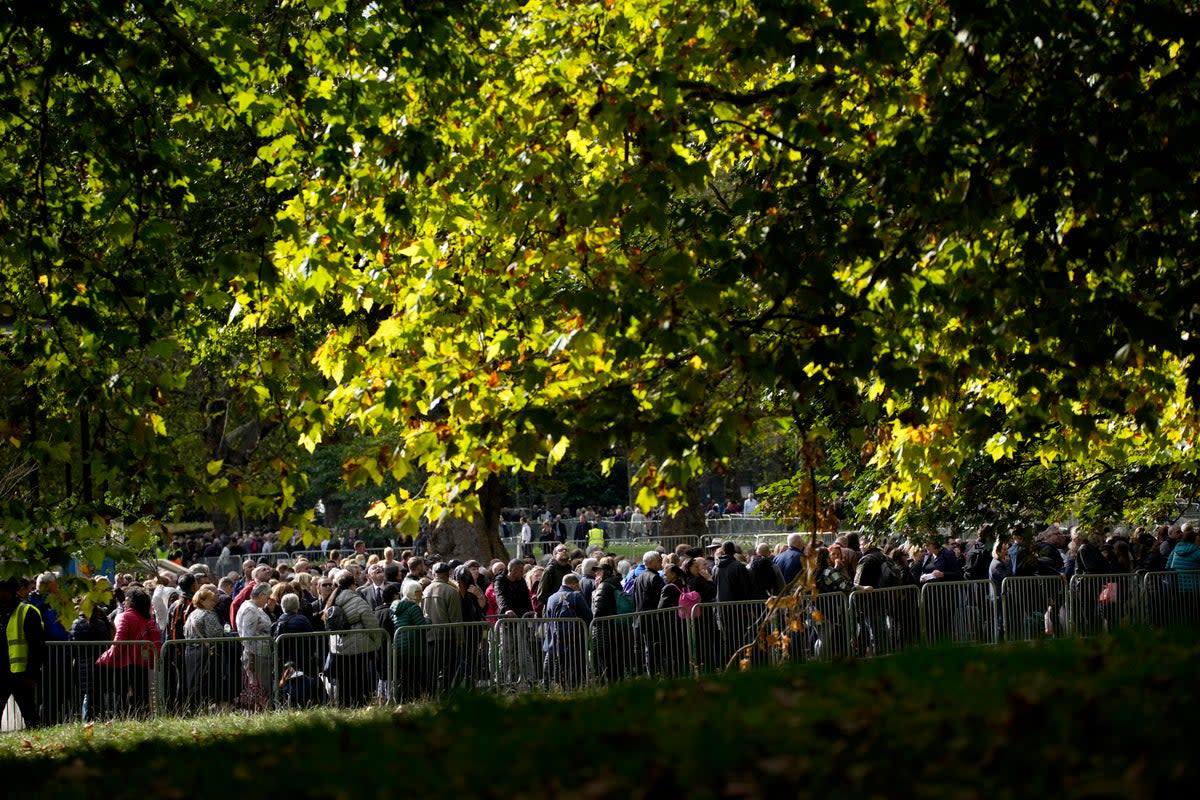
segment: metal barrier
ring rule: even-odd
[[[327,704],[343,707],[357,707],[385,702],[389,699],[392,648],[387,646],[386,632],[379,628],[342,630],[333,632],[289,633],[280,635],[274,642],[272,671],[269,675],[275,706],[290,707]]]
[[[236,707],[245,707],[253,698],[246,694],[248,686],[243,655],[248,639],[230,636],[221,638],[172,640],[163,643],[159,668],[156,675],[157,695],[161,700],[160,713],[188,715],[225,712]],[[269,637],[255,637],[256,648],[269,650],[273,645]],[[257,697],[261,700],[270,696],[270,689],[259,682]],[[261,663],[257,658],[252,666],[261,669]]]
[[[1137,575],[1130,573],[1117,574],[1098,574],[1076,575],[1069,581],[1068,616],[1071,634],[1078,636],[1093,635],[1140,623],[1142,616],[1142,606]]]
[[[591,624],[592,662],[595,678],[598,682],[609,684],[641,675],[644,668],[643,659],[638,657],[637,639],[634,622],[640,617],[636,612],[595,618]]]
[[[544,647],[548,620],[534,617],[502,617],[497,622],[494,630],[497,638],[494,656],[494,687],[501,691],[512,692],[533,690],[543,686]]]
[[[850,623],[848,594],[840,592],[799,596],[795,607],[785,607],[780,610],[780,630],[784,637],[784,654],[789,661],[832,661],[848,657],[851,651],[853,627]]]
[[[779,626],[774,614],[768,611],[763,600],[700,604],[695,608],[699,611],[692,621],[696,642],[697,668],[701,670],[721,669],[732,661],[750,660],[754,663],[766,663],[772,658],[766,639],[773,632],[778,632]]]
[[[496,622],[401,628],[389,644],[381,629],[285,634],[275,639],[229,637],[165,642],[159,650],[147,642],[50,642],[35,701],[45,724],[243,709],[329,705],[350,706],[441,697],[457,688],[509,691],[565,689],[641,676],[683,676],[747,660],[752,665],[889,654],[922,642],[982,643],[1098,633],[1141,622],[1154,626],[1200,622],[1200,572],[1160,573],[1080,576],[1069,583],[1058,576],[1007,578],[998,597],[989,581],[962,581],[788,598],[769,604],[760,601],[702,604],[686,620],[673,608],[599,618],[590,627],[577,618],[505,618]],[[19,709],[11,700],[3,715],[5,731],[21,725]]]
[[[90,722],[102,719],[150,717],[157,711],[155,684],[157,653],[153,645],[145,641],[47,641],[46,661],[40,677],[36,698],[42,723],[48,725],[78,721]]]
[[[1200,571],[1183,571],[1179,572],[1147,572],[1142,579],[1142,597],[1145,623],[1156,628],[1176,624],[1200,625]]]
[[[397,630],[392,643],[391,669],[389,675],[391,687],[390,700],[399,703],[440,698],[452,690],[489,688],[492,684],[491,626],[483,622],[434,625],[405,626]]]
[[[633,629],[635,670],[637,674],[652,677],[680,677],[693,674],[692,645],[692,625],[686,617],[681,617],[679,608],[664,608],[631,614]]]
[[[1067,600],[1067,583],[1061,576],[1023,576],[1004,578],[1001,590],[1001,635],[1008,641],[1043,639],[1049,637],[1060,637],[1066,635],[1069,625],[1066,608]]]
[[[883,588],[862,589],[850,593],[848,605],[850,621],[852,628],[852,651],[859,657],[881,656],[895,653],[919,643],[921,639],[919,604],[921,595],[915,585]]]
[[[922,627],[925,643],[952,642],[962,644],[994,644],[998,639],[995,592],[991,580],[969,581],[931,581],[921,585],[920,602]]]

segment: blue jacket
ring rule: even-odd
[[[1173,549],[1167,563],[1168,569],[1178,571],[1200,571],[1200,546],[1195,543],[1181,541]],[[1177,586],[1180,591],[1195,592],[1200,585],[1200,576],[1194,575],[1179,576]]]
[[[775,557],[773,563],[780,568],[784,580],[785,586],[790,583],[801,571],[804,567],[804,559],[802,550],[790,546],[789,548]]]
[[[939,549],[937,555],[926,554],[923,560],[921,571],[922,575],[930,574],[934,571],[942,571],[943,577],[939,580],[948,581],[962,580],[962,566],[956,553],[949,548],[944,547]]]
[[[41,595],[37,590],[28,595],[28,603],[38,609],[43,623],[46,641],[68,641],[68,633],[61,622],[57,613],[47,602],[46,598]]]

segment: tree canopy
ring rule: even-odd
[[[303,485],[297,448],[366,433],[388,444],[349,456],[345,477],[397,487],[371,509],[380,522],[414,529],[421,516],[478,512],[478,492],[504,473],[548,470],[565,457],[628,453],[638,503],[681,505],[690,479],[726,467],[755,424],[772,419],[796,432],[810,472],[836,442],[847,468],[868,481],[867,510],[896,518],[956,492],[980,461],[1050,470],[1088,486],[1095,475],[1152,474],[1156,488],[1187,486],[1195,472],[1197,361],[1197,9],[1190,3],[915,1],[391,3],[178,1],[161,4],[66,3],[40,10],[8,9],[0,83],[3,200],[4,458],[43,467],[3,509],[7,530],[46,528],[65,513],[93,520],[127,510],[108,497],[291,510]],[[216,455],[182,458],[178,450],[196,423],[198,375],[210,376],[257,441],[279,437],[253,470]]]

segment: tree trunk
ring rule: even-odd
[[[703,505],[699,496],[699,481],[693,480],[688,485],[686,489],[688,500],[687,505],[678,513],[665,517],[662,521],[660,527],[660,536],[664,539],[680,537],[694,537],[698,540],[708,532],[706,519]]]
[[[502,488],[498,479],[492,475],[481,489],[479,494],[481,513],[469,520],[459,517],[449,517],[440,525],[429,532],[428,552],[446,560],[455,558],[462,561],[476,559],[485,564],[494,558],[507,561],[511,558],[500,542],[499,529]]]

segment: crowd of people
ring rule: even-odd
[[[705,548],[684,544],[647,550],[636,564],[590,544],[558,541],[541,560],[528,553],[508,561],[460,561],[390,548],[376,555],[354,546],[345,557],[268,563],[246,557],[236,571],[218,575],[204,562],[147,577],[129,573],[95,579],[105,601],[80,609],[68,628],[49,602],[60,580],[54,572],[0,582],[0,628],[6,632],[0,701],[14,697],[27,726],[148,713],[155,668],[166,676],[161,703],[170,710],[225,709],[264,710],[276,695],[295,705],[333,700],[344,706],[411,700],[485,678],[577,687],[590,666],[600,681],[719,668],[735,657],[762,658],[748,650],[763,603],[747,603],[746,612],[694,613],[705,604],[760,601],[792,591],[826,594],[985,578],[999,584],[1008,576],[1112,574],[1121,572],[1200,569],[1198,534],[1190,525],[1105,534],[1050,526],[1039,532],[982,528],[974,542],[926,540],[921,546],[847,533],[826,544],[795,533],[776,546],[761,543],[745,552],[731,540]],[[498,641],[499,664],[488,663],[486,642]],[[885,627],[868,612],[857,628]],[[76,647],[46,647],[47,642],[74,642]],[[806,636],[819,636],[820,626],[813,624]]]

